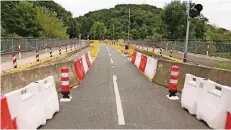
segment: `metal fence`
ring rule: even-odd
[[[78,39],[57,39],[39,38],[1,38],[1,55],[4,54],[8,54],[16,52],[18,52],[18,48],[19,48],[18,44],[20,43],[21,52],[22,51],[27,51],[38,50],[45,49],[47,43],[47,47],[50,48],[67,45],[67,44],[71,44],[75,43],[79,44],[80,42],[80,40]]]
[[[215,41],[197,40],[189,40],[188,45],[188,52],[200,54],[206,54],[208,50],[210,56],[217,52],[231,52],[231,41],[227,40],[221,41]],[[166,50],[168,50],[179,51],[184,52],[185,44],[185,40],[167,40],[151,41],[139,40],[141,41],[135,40],[130,40],[129,43],[134,43],[139,45],[143,45],[151,47],[155,46],[157,48],[162,48]]]

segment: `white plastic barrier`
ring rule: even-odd
[[[90,52],[91,51],[88,51],[88,55],[90,63],[92,64],[92,58]]]
[[[44,104],[42,98],[42,94],[39,89],[41,89],[40,88],[39,84],[35,83],[32,83],[21,89],[5,94],[5,96],[7,99],[9,107],[9,110],[12,116],[11,119],[16,118],[17,126],[18,129],[37,129],[40,125],[44,125],[46,122],[46,116],[44,112]]]
[[[53,117],[54,113],[59,111],[59,105],[58,94],[56,90],[54,78],[53,76],[50,76],[42,80],[38,81],[37,81],[40,87],[40,88],[42,95],[42,100],[45,105],[45,109],[44,112],[45,110],[46,119],[51,119]]]
[[[154,76],[156,72],[157,64],[158,61],[157,60],[153,58],[148,56],[147,63],[145,69],[145,74],[149,77],[147,78],[152,79]]]
[[[136,57],[135,64],[138,69],[140,64],[141,58],[141,53],[140,52],[136,52]]]
[[[88,65],[87,64],[85,55],[83,55],[82,58],[83,66],[85,73],[86,74],[88,70]]]
[[[224,129],[225,127],[227,114],[228,106],[230,102],[231,88],[221,85],[209,80],[204,82],[204,86],[203,90],[198,98],[197,106],[197,110],[196,115],[199,120],[201,119],[205,121],[209,126],[210,127],[214,129]]]
[[[189,112],[191,114],[195,115],[197,110],[197,104],[198,98],[200,95],[203,89],[204,81],[202,78],[198,77],[195,76],[190,74],[186,74],[186,76],[183,89],[182,88],[181,105],[182,108],[186,108]]]

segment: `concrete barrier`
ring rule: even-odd
[[[179,91],[181,91],[183,87],[186,73],[189,73],[193,75],[207,79],[209,79],[220,84],[224,85],[231,86],[231,71],[227,70],[209,67],[195,65],[184,63],[180,63],[172,61],[162,60],[158,60],[157,69],[157,71],[153,79],[151,80],[155,83],[164,86],[168,86],[170,78],[170,71],[171,66],[176,65],[180,67],[179,79],[178,81],[179,87]]]
[[[17,72],[11,73],[2,74],[1,77],[1,94],[4,94],[12,91],[18,89],[25,87],[27,85],[32,82],[43,79],[49,76],[54,76],[57,92],[58,91],[60,90],[61,79],[61,75],[60,68],[63,67],[68,67],[70,72],[69,73],[70,81],[70,85],[73,86],[77,84],[78,84],[79,80],[77,78],[75,74],[74,63],[74,61],[66,61],[68,62],[63,62],[45,66],[42,66],[37,68],[33,68]]]

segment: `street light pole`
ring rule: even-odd
[[[190,19],[189,13],[190,9],[190,1],[188,1],[187,4],[187,24],[186,37],[185,45],[184,56],[183,61],[186,62],[187,62],[187,55],[188,41],[189,33]]]
[[[129,41],[129,37],[130,25],[130,7],[129,9],[129,17],[128,30],[128,43]]]
[[[114,40],[114,23],[113,25],[113,42]]]

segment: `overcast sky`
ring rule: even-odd
[[[170,2],[172,0],[53,0],[58,3],[67,10],[71,12],[73,15],[73,17],[81,16],[91,11],[103,9],[113,8],[115,5],[120,4],[143,4],[143,3],[156,6],[162,8],[165,4]],[[231,30],[231,0],[191,0],[196,3],[201,3],[204,7],[202,14],[208,18],[210,23],[218,26],[221,27]]]

